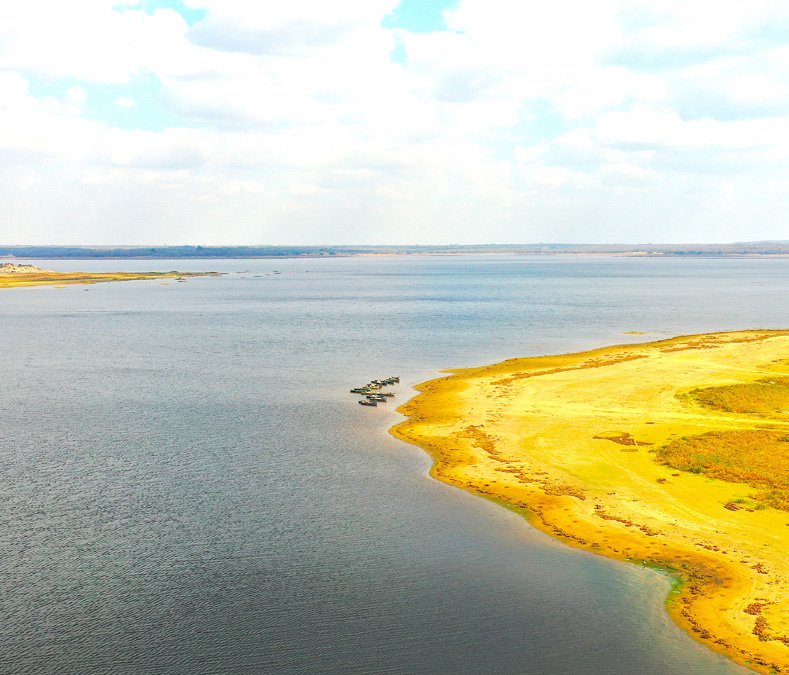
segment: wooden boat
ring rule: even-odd
[[[350,393],[363,395],[366,397],[358,402],[362,405],[375,406],[380,402],[387,402],[388,398],[394,397],[395,393],[381,391],[382,388],[399,382],[399,377],[394,376],[383,379],[374,379],[364,386],[351,388]]]

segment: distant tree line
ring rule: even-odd
[[[660,244],[607,244],[603,245],[547,243],[523,245],[510,245],[378,246],[159,246],[153,247],[133,246],[114,247],[72,246],[0,246],[0,258],[79,259],[237,258],[275,258],[345,256],[367,254],[394,255],[508,254],[547,255],[576,254],[662,256],[706,256],[789,255],[789,241],[760,241],[723,244],[696,244],[682,245]]]

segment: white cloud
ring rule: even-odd
[[[75,85],[68,88],[66,92],[66,100],[72,104],[78,109],[82,108],[86,102],[87,98],[87,92],[83,87]]]
[[[0,110],[4,111],[24,108],[28,105],[32,105],[33,101],[28,97],[29,83],[22,75],[16,72],[4,72],[0,71]]]
[[[380,27],[397,0],[297,0],[276,4],[247,0],[188,0],[188,6],[206,10],[206,19],[191,27],[174,9],[147,11],[106,0],[36,1],[10,6],[0,27],[0,194],[7,216],[0,239],[58,241],[49,224],[79,222],[65,239],[112,243],[129,227],[139,227],[137,241],[179,241],[198,236],[206,243],[404,241],[653,240],[692,237],[713,240],[727,232],[737,239],[777,237],[783,229],[789,154],[788,7],[771,0],[754,0],[746,5],[705,0],[553,0],[464,0],[445,14],[450,30],[423,34]],[[117,112],[131,107],[143,125],[153,100],[178,122],[163,130],[118,128],[110,112],[99,118],[103,99]],[[398,43],[406,50],[403,64],[391,60]],[[41,83],[60,84],[43,95]]]
[[[182,17],[171,9],[158,9],[151,16],[140,10],[115,11],[110,0],[80,0],[71,3],[55,2],[48,0],[31,0],[24,3],[18,3],[7,13],[4,7],[3,28],[0,37],[4,48],[0,54],[0,68],[20,69],[55,77],[74,77],[88,81],[127,82],[134,74],[147,69],[153,69],[177,60],[178,52],[186,46],[185,34],[187,27]]]
[[[204,166],[217,145],[208,133],[198,130],[173,128],[162,132],[134,131],[116,131],[104,135],[101,151],[106,149],[109,162],[114,165],[144,168],[181,169]]]

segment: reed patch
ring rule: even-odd
[[[777,375],[751,382],[695,389],[679,395],[680,399],[690,400],[703,407],[717,411],[744,414],[773,414],[785,412],[789,413],[789,377]]]
[[[714,431],[673,440],[663,447],[655,450],[657,460],[670,467],[734,483],[743,483],[759,490],[751,497],[762,505],[789,511],[789,431],[757,430]]]

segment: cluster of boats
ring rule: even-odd
[[[381,380],[376,379],[361,387],[352,388],[349,392],[362,395],[364,396],[358,401],[360,405],[371,406],[376,406],[380,403],[385,402],[390,398],[395,396],[393,392],[382,391],[384,387],[390,386],[400,382],[398,375]]]

